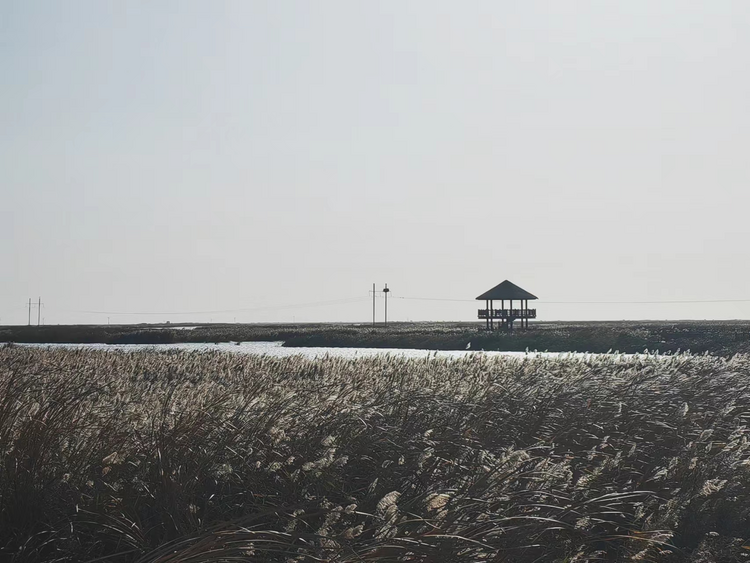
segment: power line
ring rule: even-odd
[[[547,301],[539,300],[540,303],[549,304],[680,304],[703,303],[733,303],[750,302],[750,299],[720,299],[716,300],[667,300],[645,301]]]
[[[219,310],[187,311],[113,311],[58,309],[60,311],[75,313],[107,315],[143,315],[174,316],[237,313],[238,312],[258,312],[284,310],[312,307],[354,304],[369,301],[370,297],[360,296],[339,299],[291,304],[275,305]],[[695,299],[693,300],[633,300],[575,301],[555,301],[537,300],[541,304],[578,305],[602,305],[669,304],[691,304],[750,303],[750,299]],[[391,294],[389,298],[416,301],[475,303],[475,299],[463,299],[428,297],[395,296]],[[33,303],[30,298],[28,307],[29,325],[31,321],[31,309],[35,306],[39,308],[38,315],[40,317],[41,298],[38,303]],[[373,291],[372,297],[383,298],[385,294]],[[6,311],[20,308],[10,307]]]
[[[417,300],[436,301],[459,302],[474,302],[475,300],[460,299],[442,298],[413,297],[393,296],[391,294],[390,298],[393,299]]]
[[[716,299],[714,300],[654,300],[632,301],[555,301],[537,300],[541,304],[680,304],[703,303],[735,303],[750,302],[750,299]],[[390,295],[391,299],[417,300],[432,301],[455,302],[474,302],[477,300],[461,299],[439,298],[417,297],[396,296]]]
[[[143,311],[139,312],[129,311],[105,311],[83,310],[59,309],[67,312],[93,314],[112,315],[160,315],[164,316],[193,315],[231,313],[235,312],[268,311],[329,305],[347,304],[365,301],[369,301],[369,297],[361,296],[332,300],[293,304],[265,306],[245,308],[218,310],[190,311],[171,311],[165,312]]]

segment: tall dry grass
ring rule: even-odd
[[[155,563],[227,561],[590,561],[594,560],[743,561],[750,528],[750,466],[746,423],[750,414],[750,358],[741,355],[730,360],[704,356],[517,359],[474,356],[459,360],[384,357],[355,360],[284,358],[193,352],[120,352],[42,349],[11,346],[0,349],[0,557],[10,561],[101,561]]]

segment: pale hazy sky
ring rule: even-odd
[[[750,302],[707,304],[555,304],[562,301],[750,300],[750,105],[750,3],[745,0],[512,1],[134,1],[4,1],[0,5],[0,324],[26,322],[26,300],[42,296],[45,322],[221,321],[370,320],[370,285],[388,283],[393,296],[470,300],[506,278],[537,295],[540,319],[750,318]],[[475,318],[478,303],[392,299],[388,311],[394,320],[455,320]],[[360,297],[362,301],[282,309],[275,306]]]

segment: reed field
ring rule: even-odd
[[[424,561],[568,562],[597,561],[750,561],[750,356],[601,356],[519,359],[478,354],[461,359],[407,359],[391,356],[356,359],[247,356],[219,352],[62,350],[6,345],[0,348],[0,560],[13,562],[98,561],[151,563],[257,561],[287,562]]]

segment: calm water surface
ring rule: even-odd
[[[564,353],[474,351],[470,350],[456,351],[441,351],[421,349],[354,348],[318,347],[283,347],[283,342],[229,342],[227,343],[185,343],[161,344],[23,344],[27,346],[40,347],[78,349],[135,351],[152,350],[222,351],[243,354],[262,354],[278,357],[286,357],[299,355],[310,358],[325,356],[333,356],[345,358],[368,357],[382,355],[390,355],[409,358],[424,358],[428,357],[447,358],[459,358],[474,354],[484,354],[489,356],[534,357],[539,356],[550,357],[591,356],[596,354]]]

